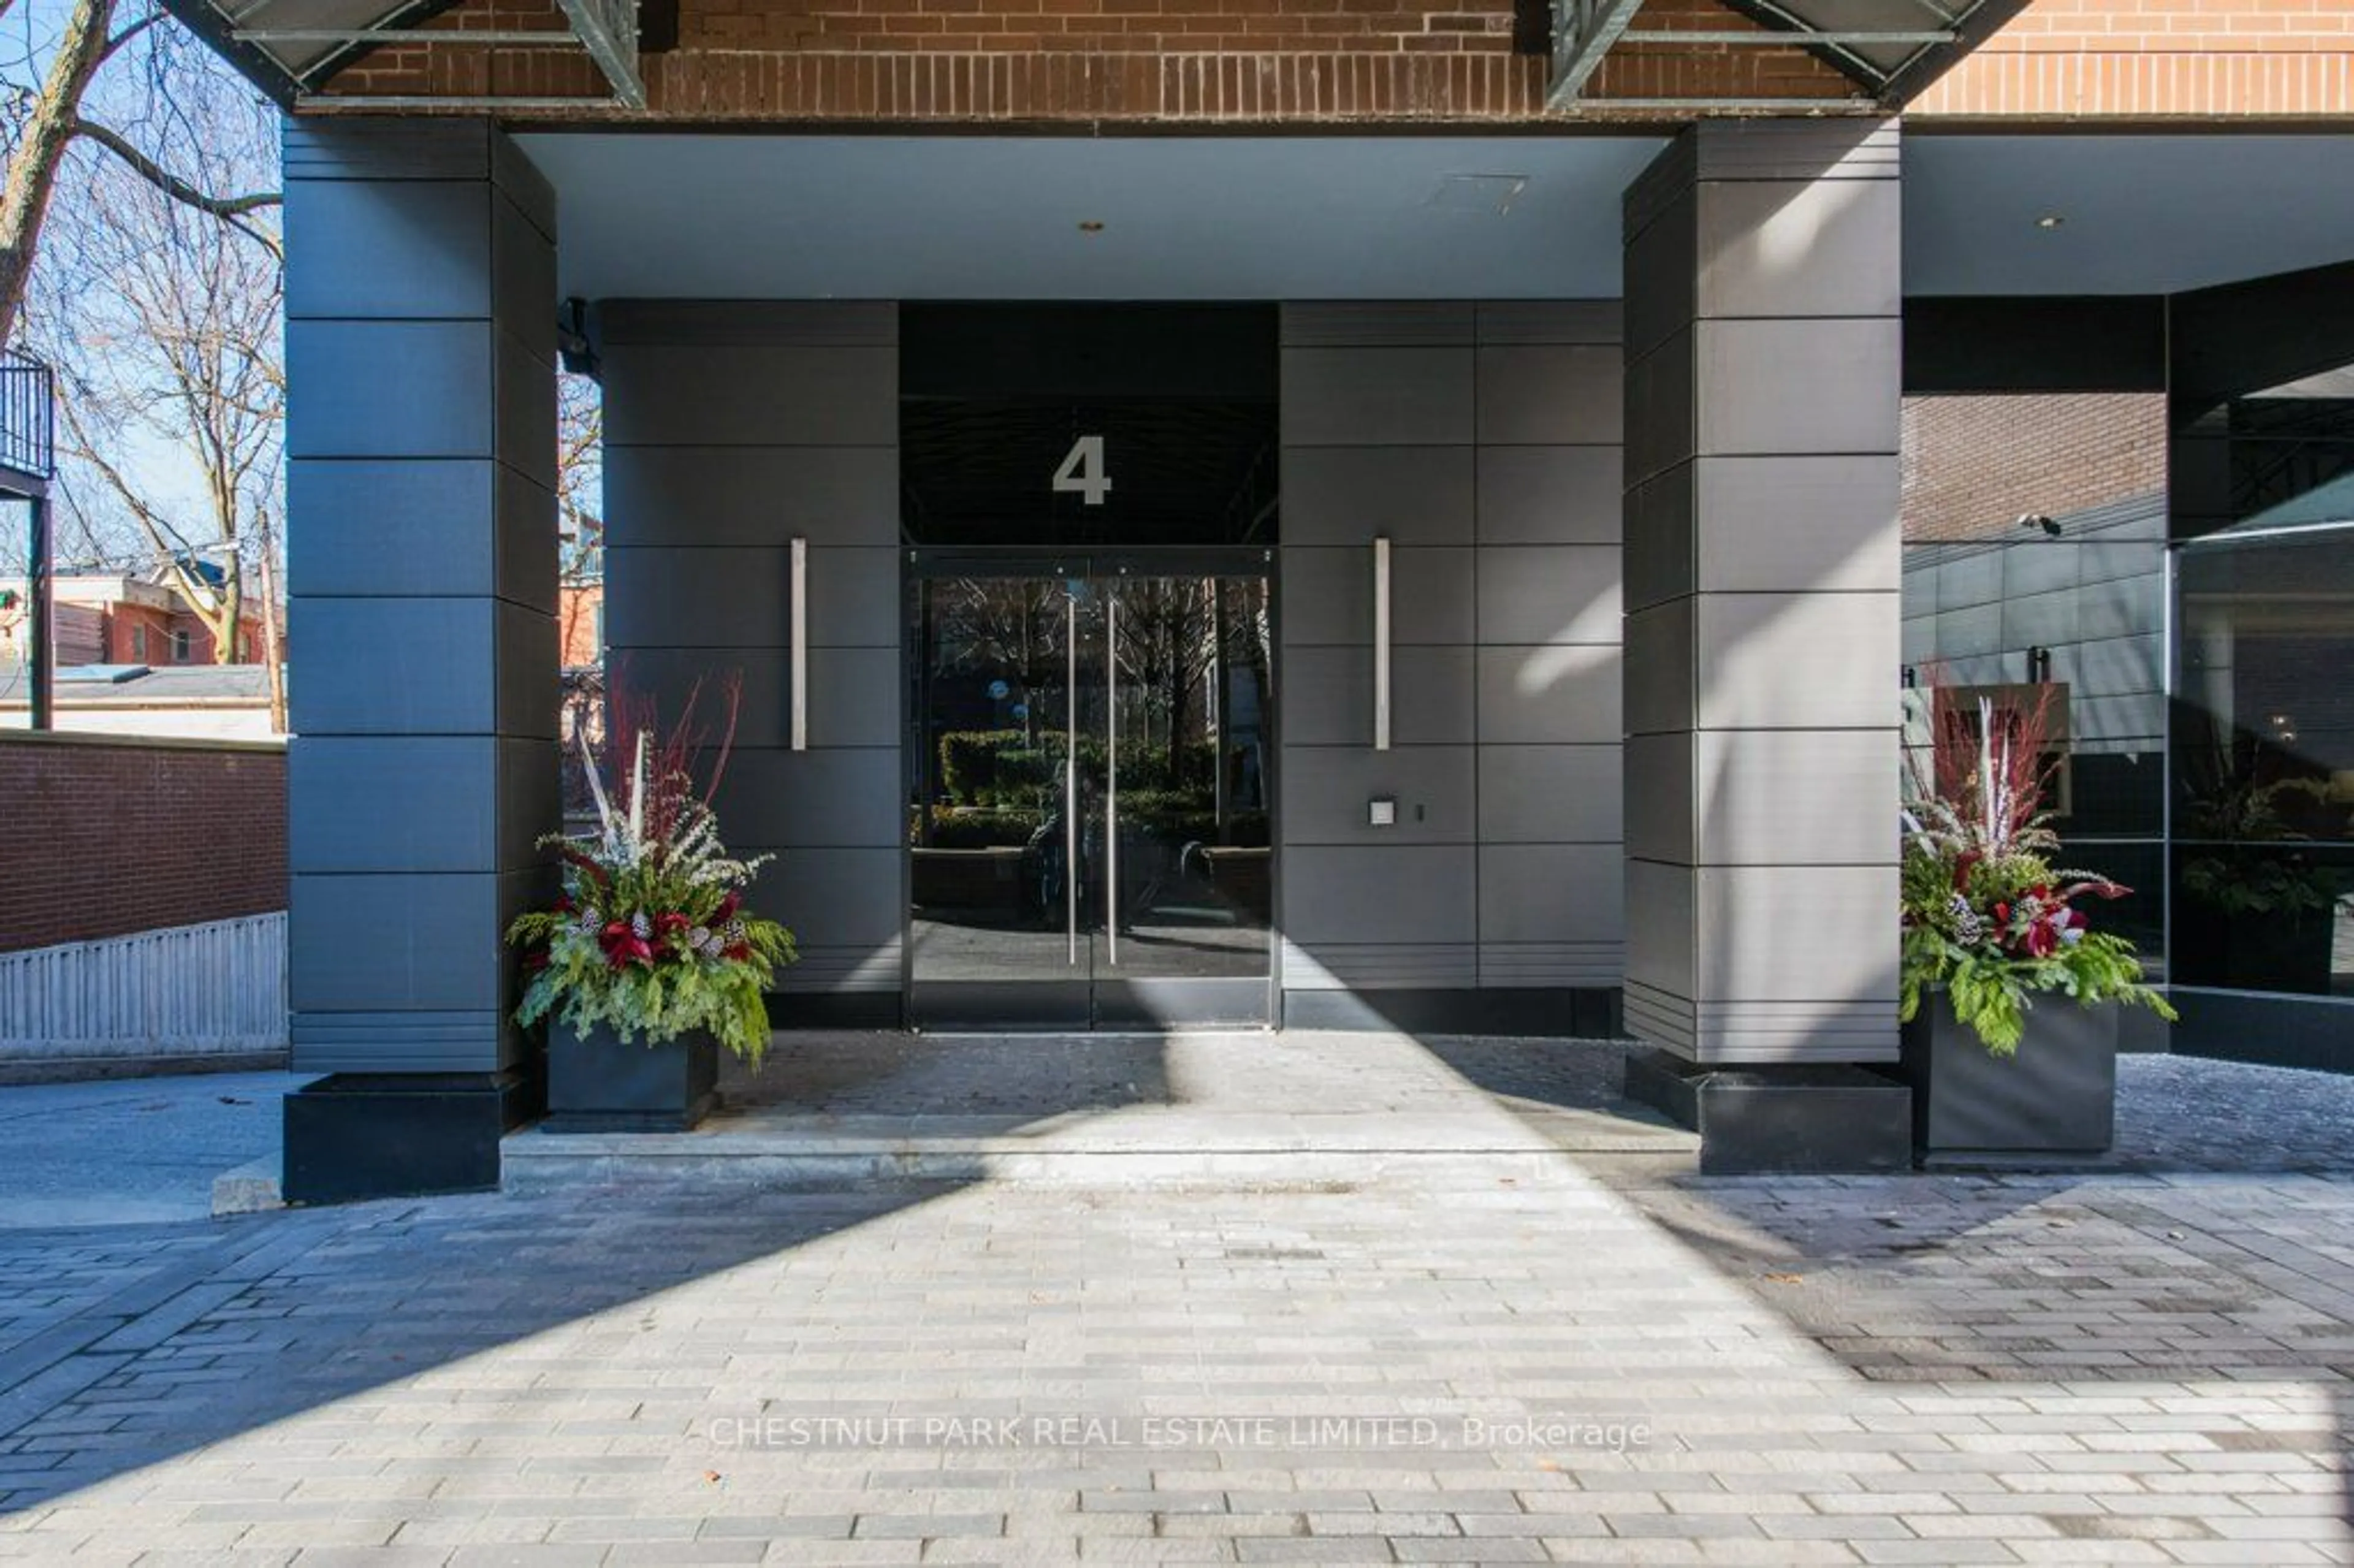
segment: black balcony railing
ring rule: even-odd
[[[54,476],[54,377],[49,366],[16,349],[0,350],[0,468],[44,482]]]

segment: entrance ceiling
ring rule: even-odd
[[[1616,297],[1621,291],[1620,194],[1665,143],[1651,136],[1096,138],[716,136],[710,134],[535,133],[518,139],[559,190],[565,292],[597,297],[1098,300],[1568,299]],[[1908,294],[2131,294],[2178,291],[2354,259],[2354,204],[2330,197],[2354,187],[2354,135],[1934,135],[1914,130],[1905,143],[1905,285]]]

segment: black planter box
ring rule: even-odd
[[[2059,993],[2040,997],[2027,1017],[2025,1035],[2016,1054],[2006,1058],[1990,1054],[1972,1029],[1957,1022],[1946,994],[1925,996],[1919,1013],[1901,1029],[1902,1070],[1913,1088],[1914,1144],[1919,1156],[2094,1156],[2108,1151],[2114,1141],[2117,1012],[2115,1002],[2086,1008]]]
[[[551,1027],[547,1066],[547,1117],[541,1130],[551,1133],[690,1130],[717,1104],[718,1044],[709,1033],[698,1031],[662,1044],[623,1043],[604,1026],[581,1036],[559,1022]]]

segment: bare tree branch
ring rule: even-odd
[[[134,172],[181,204],[221,219],[282,259],[282,245],[278,238],[241,221],[249,214],[283,205],[281,192],[260,192],[223,197],[204,192],[163,167],[122,136],[104,125],[77,116],[70,125],[70,134],[93,142],[113,154]]]

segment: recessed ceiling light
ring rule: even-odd
[[[1530,183],[1527,175],[1504,174],[1447,174],[1440,177],[1437,186],[1426,205],[1436,207],[1490,212],[1500,215],[1506,213]]]
[[[1077,226],[1080,232],[1090,235],[1101,233],[1105,228],[1105,225],[1101,220],[1080,220]]]
[[[2038,217],[2035,220],[2035,225],[2038,228],[2045,230],[2053,230],[2062,227],[2066,220],[2064,216],[2055,213],[2048,213]]]

